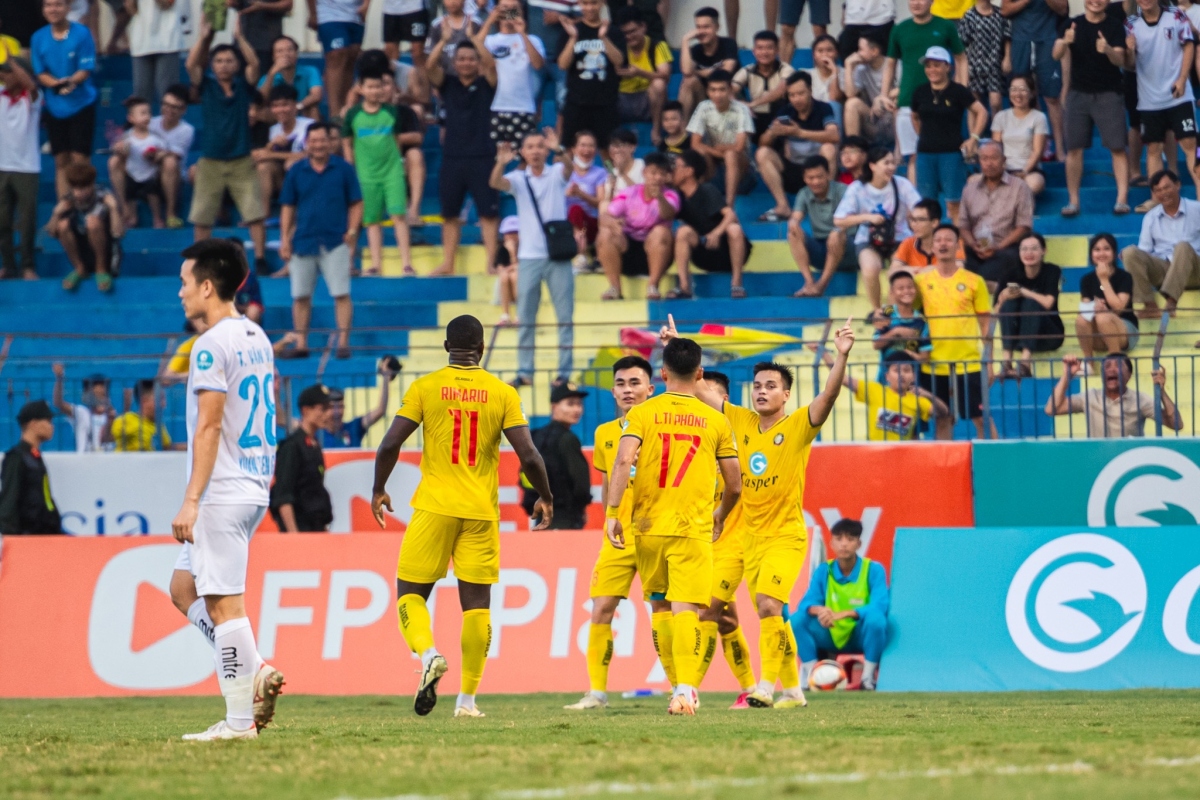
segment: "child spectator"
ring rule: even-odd
[[[411,262],[410,233],[406,219],[407,207],[407,194],[403,160],[400,149],[400,136],[403,132],[398,110],[387,99],[388,88],[383,74],[363,74],[360,79],[361,100],[347,111],[342,128],[344,158],[355,166],[363,198],[362,223],[366,226],[371,265],[363,274],[378,275],[382,272],[383,222],[386,215],[391,217],[405,276],[415,275]]]
[[[576,135],[572,155],[572,171],[566,191],[567,218],[574,229],[578,252],[572,263],[576,272],[589,271],[590,263],[587,255],[588,247],[595,242],[598,230],[599,209],[603,194],[604,185],[608,177],[607,171],[595,162],[597,144],[595,136],[589,131],[579,131]]]
[[[732,86],[734,93],[739,99],[744,95],[754,117],[756,143],[786,105],[787,81],[796,70],[792,66],[781,61],[779,57],[778,37],[771,29],[757,32],[754,38],[753,49],[754,63],[740,68],[733,76]]]
[[[959,36],[966,49],[969,75],[968,87],[980,102],[988,105],[993,116],[1000,112],[1002,104],[1003,76],[1011,71],[1011,51],[1012,37],[1011,24],[989,0],[975,0],[974,4],[957,22]]]
[[[924,269],[934,264],[935,258],[933,252],[933,232],[942,219],[942,205],[936,200],[927,198],[920,201],[909,212],[908,220],[912,235],[900,242],[893,255],[889,269],[889,279],[899,272],[915,275]],[[957,260],[965,262],[965,253],[960,242]]]
[[[670,227],[681,207],[680,195],[666,185],[671,175],[670,160],[664,154],[652,153],[646,157],[642,184],[618,190],[606,209],[610,224],[602,224],[597,241],[597,253],[610,286],[601,296],[602,300],[622,300],[621,275],[663,274],[673,255],[673,236]]]
[[[691,149],[691,134],[686,130],[682,104],[677,101],[670,101],[664,104],[661,119],[661,140],[658,145],[658,152],[677,155]]]
[[[875,103],[882,90],[883,72],[886,60],[882,45],[872,37],[864,36],[858,39],[858,49],[846,59],[843,78],[843,93],[845,97],[844,126],[847,138],[862,136],[870,146],[888,146],[895,142],[895,115],[885,107]]]
[[[149,130],[163,141],[166,152],[158,165],[166,209],[166,227],[171,228],[181,228],[185,223],[178,213],[179,194],[183,179],[183,169],[195,138],[195,128],[183,119],[190,99],[190,90],[184,84],[174,84],[166,90],[160,103],[161,114],[151,119]]]
[[[255,163],[262,199],[263,209],[269,212],[273,198],[281,188],[285,171],[294,163],[303,157],[306,133],[315,120],[297,116],[297,93],[294,87],[285,83],[273,85],[268,98],[272,116],[276,121],[269,129],[267,145],[252,152]]]
[[[120,240],[124,232],[119,204],[111,192],[96,185],[97,172],[91,164],[70,164],[67,170],[66,181],[69,188],[67,196],[56,205],[45,229],[59,240],[73,269],[63,280],[62,285],[66,291],[75,291],[88,274],[95,273],[98,290],[105,293],[111,291],[113,277],[118,270],[120,261]]]
[[[888,356],[898,352],[906,353],[918,361],[927,361],[932,348],[927,321],[915,307],[918,295],[917,285],[912,275],[904,270],[892,274],[890,278],[890,293],[893,303],[884,307],[874,318],[873,346],[880,354],[881,360],[878,379],[882,382],[888,370]]]
[[[788,104],[763,135],[756,153],[756,161],[761,175],[775,201],[775,208],[764,213],[758,220],[766,222],[775,222],[787,219],[791,213],[786,194],[798,192],[804,184],[804,163],[810,156],[821,155],[828,165],[836,158],[836,144],[840,137],[833,109],[828,103],[815,100],[811,93],[811,77],[801,70],[787,80],[787,94]]]
[[[566,141],[572,141],[578,130],[587,129],[593,132],[601,149],[608,149],[611,134],[619,122],[619,78],[617,70],[624,65],[625,40],[620,30],[601,18],[601,0],[579,0],[581,17],[574,21],[564,14],[559,20],[568,37],[556,65],[566,73],[566,92],[562,109],[562,135]]]
[[[706,157],[712,182],[724,188],[726,203],[732,206],[739,192],[748,191],[753,180],[749,170],[749,143],[755,129],[752,115],[748,106],[733,99],[731,73],[718,69],[709,75],[706,89],[708,98],[698,105],[686,128],[692,136],[692,148]]]
[[[854,399],[867,405],[867,440],[872,441],[911,441],[917,438],[918,422],[927,422],[933,419],[950,418],[949,406],[924,388],[915,385],[917,358],[902,349],[886,354],[881,361],[879,378],[875,381],[855,379],[847,370],[842,383],[854,392]],[[832,366],[834,362],[832,354],[826,350],[823,357],[827,366]]]
[[[518,319],[512,315],[512,306],[517,296],[518,257],[519,245],[519,218],[514,214],[501,219],[499,230],[501,238],[501,247],[497,249],[496,264],[496,298],[493,302],[501,306],[501,314],[497,322],[498,326],[505,327],[517,324]]]
[[[992,138],[1001,143],[1004,151],[1006,171],[1011,175],[1023,179],[1035,197],[1045,186],[1045,178],[1040,169],[1041,156],[1050,132],[1049,124],[1045,114],[1036,108],[1031,107],[1031,103],[1036,102],[1036,94],[1032,76],[1014,76],[1010,82],[1009,93],[1011,108],[1002,110],[994,116],[991,127]]]
[[[875,147],[882,146],[886,149],[892,149],[890,143],[886,145],[871,145],[864,137],[847,135],[841,145],[839,156],[840,169],[837,175],[837,181],[846,185],[850,185],[856,181],[870,179],[865,177],[868,160],[868,153]]]
[[[95,452],[112,449],[111,423],[117,417],[110,398],[110,380],[102,374],[94,374],[82,380],[82,396],[80,404],[67,402],[64,397],[65,365],[58,362],[51,364],[55,379],[52,403],[65,416],[75,430],[75,452]]]
[[[151,114],[149,100],[132,95],[124,102],[129,128],[124,137],[113,146],[113,153],[109,159],[109,179],[118,204],[122,209],[125,228],[137,227],[137,205],[140,200],[146,202],[151,211],[154,229],[164,228],[162,203],[163,193],[159,170],[160,163],[167,154],[165,142],[150,131]]]

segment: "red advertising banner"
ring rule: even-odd
[[[169,602],[169,583],[179,545],[168,537],[6,537],[0,550],[0,697],[62,697],[216,693],[211,646]],[[251,545],[246,601],[261,653],[287,675],[290,692],[322,694],[408,694],[415,690],[418,665],[396,628],[394,571],[402,532],[338,535],[258,535]],[[501,534],[502,574],[492,596],[493,643],[481,693],[586,690],[585,652],[590,608],[587,586],[602,534],[598,530],[530,532],[514,495],[502,502],[507,530]],[[971,526],[970,445],[818,445],[809,466],[806,516],[822,533],[841,516],[859,516],[870,535],[866,553],[887,563],[896,526]],[[611,690],[667,686],[652,647],[648,609],[640,600],[623,602],[614,621],[615,649],[610,676]],[[452,576],[435,589],[431,602],[436,639],[453,665],[443,691],[456,692],[460,612]],[[373,529],[365,496],[371,484],[349,474],[370,467],[370,453],[330,454],[330,476],[340,464],[359,487],[350,499],[355,529]],[[727,667],[718,656],[704,685],[705,690],[736,690]],[[756,655],[757,624],[743,586],[738,598],[747,634]],[[502,464],[502,487],[515,485],[516,459],[507,453]],[[398,532],[411,512],[394,491]],[[631,596],[641,598],[636,581]]]

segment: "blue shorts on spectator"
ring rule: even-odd
[[[917,188],[922,198],[940,199],[944,201],[957,203],[961,198],[962,190],[967,178],[967,169],[961,153],[957,151],[948,153],[917,153]]]
[[[324,53],[357,45],[362,45],[365,27],[361,24],[346,22],[327,22],[319,25],[317,31],[318,37]]]

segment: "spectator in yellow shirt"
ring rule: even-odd
[[[164,427],[159,426],[156,421],[156,412],[155,382],[151,380],[143,380],[138,382],[136,389],[138,411],[128,411],[114,420],[112,424],[112,436],[117,452],[145,452],[176,449]],[[130,405],[127,399],[126,408]]]
[[[916,370],[920,362],[910,353],[903,351],[893,351],[883,359],[885,383],[852,377],[848,370],[842,383],[853,392],[855,399],[867,404],[867,438],[871,441],[905,441],[917,439],[918,431],[917,423],[951,417],[948,405],[925,389],[916,386]],[[823,356],[827,365],[832,366],[834,357],[828,351]]]
[[[187,321],[184,326],[184,332],[191,335],[179,344],[171,358],[162,366],[158,379],[159,383],[165,386],[186,381],[188,377],[190,365],[190,354],[195,341],[206,331],[208,326],[202,319]]]
[[[626,41],[626,63],[615,70],[620,78],[618,101],[620,123],[649,121],[652,125],[651,138],[656,146],[661,140],[661,118],[669,81],[673,57],[669,45],[664,41],[652,39],[647,33],[647,25],[641,11],[633,6],[619,8],[615,21]]]

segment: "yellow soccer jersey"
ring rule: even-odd
[[[715,479],[719,459],[738,457],[729,421],[694,396],[669,392],[652,398],[630,410],[627,415],[622,437],[633,437],[642,442],[628,493],[632,492],[632,527],[635,534],[647,536],[669,536],[711,540]]]
[[[742,472],[743,491],[739,503],[741,514],[736,527],[743,536],[765,538],[806,534],[802,505],[806,470],[811,447],[820,429],[810,424],[807,406],[802,407],[764,432],[759,431],[759,417],[756,412],[725,402],[724,411],[734,430]]]
[[[982,357],[980,331],[977,315],[991,310],[992,300],[983,277],[960,267],[950,278],[944,278],[933,268],[916,276],[930,335],[933,345],[930,358],[934,365],[924,364],[921,369],[927,374],[950,375],[952,362],[966,362],[956,365],[959,372],[978,372],[981,368],[980,361]]]
[[[888,386],[872,381],[858,381],[854,394],[855,398],[867,404],[868,429],[868,439],[872,441],[900,441],[916,439],[916,420],[929,421],[932,411],[932,403],[927,397],[920,397],[910,392],[902,396]]]
[[[598,426],[594,435],[593,458],[593,466],[611,478],[611,469],[614,462],[622,433],[623,420],[615,419]],[[631,523],[632,503],[632,492],[627,490],[623,496],[618,509],[618,517],[624,529],[628,529]],[[636,477],[636,465],[631,468],[631,479]]]
[[[422,477],[410,503],[412,508],[463,519],[498,520],[498,473],[500,438],[503,430],[528,425],[516,390],[479,367],[451,365],[416,380],[408,389],[397,415],[424,426],[424,444],[421,465]]]

